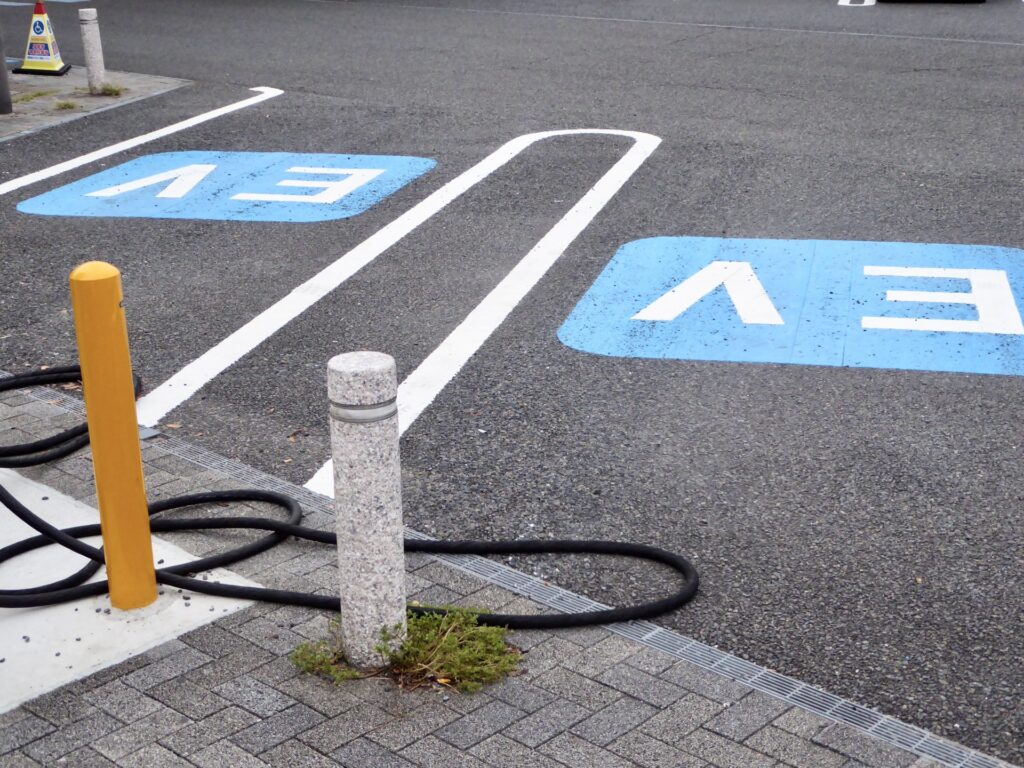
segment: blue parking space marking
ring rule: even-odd
[[[23,213],[42,215],[298,222],[313,222],[340,219],[358,215],[435,166],[435,160],[417,157],[364,155],[186,151],[155,154],[141,157],[22,202],[16,208]]]
[[[1024,297],[1024,251],[1003,247],[901,243],[660,237],[635,241],[622,246],[557,331],[560,341],[575,349],[605,356],[860,367],[1024,375],[1024,329],[1018,305]]]

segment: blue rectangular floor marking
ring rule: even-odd
[[[267,152],[227,152],[189,151],[149,154],[21,202],[16,210],[28,214],[94,217],[122,217],[297,222],[314,222],[340,219],[358,215],[435,166],[435,160],[417,157]]]
[[[1024,250],[990,246],[838,241],[734,239],[662,236],[624,244],[557,331],[561,341],[574,349],[607,356],[862,367],[1024,375],[1024,332],[1019,307],[1024,295]]]

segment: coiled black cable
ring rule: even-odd
[[[340,603],[336,597],[293,591],[235,585],[199,579],[189,575],[233,564],[278,545],[290,536],[337,546],[337,538],[332,533],[301,526],[303,510],[296,500],[280,493],[250,489],[193,494],[166,499],[149,504],[151,532],[160,533],[190,530],[245,529],[268,531],[267,535],[227,551],[155,571],[159,583],[204,594],[337,611]],[[622,542],[573,540],[444,541],[405,539],[405,552],[463,555],[589,554],[623,556],[661,563],[678,572],[683,583],[675,593],[662,599],[620,608],[557,615],[477,614],[479,623],[517,629],[556,629],[654,618],[683,606],[696,595],[699,579],[696,569],[682,556],[652,546]],[[37,516],[0,484],[0,503],[39,534],[0,548],[0,565],[18,556],[46,546],[57,544],[89,559],[76,573],[51,583],[30,588],[0,590],[0,608],[41,607],[104,594],[108,591],[107,581],[86,583],[105,563],[102,550],[79,540],[101,534],[98,523],[59,529]],[[41,441],[0,449],[0,466],[13,467],[44,463],[65,456],[89,443],[86,424]],[[258,517],[161,518],[159,513],[188,506],[239,501],[269,503],[287,510],[286,520]],[[28,372],[0,380],[0,391],[28,386],[78,380],[80,373],[76,366]],[[409,606],[414,613],[444,613],[444,608]]]

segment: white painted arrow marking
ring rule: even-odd
[[[741,320],[746,324],[773,325],[783,325],[784,322],[749,262],[727,261],[714,261],[632,316],[632,320],[671,322],[719,287],[724,287],[733,303]]]
[[[181,198],[189,192],[212,171],[216,169],[217,165],[209,164],[192,164],[100,190],[89,193],[85,196],[100,197],[111,197],[169,181],[172,181],[155,196],[161,198]]]

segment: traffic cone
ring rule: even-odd
[[[22,65],[13,71],[18,74],[63,75],[70,70],[70,65],[63,63],[49,18],[43,2],[38,0],[34,8],[26,51]]]

